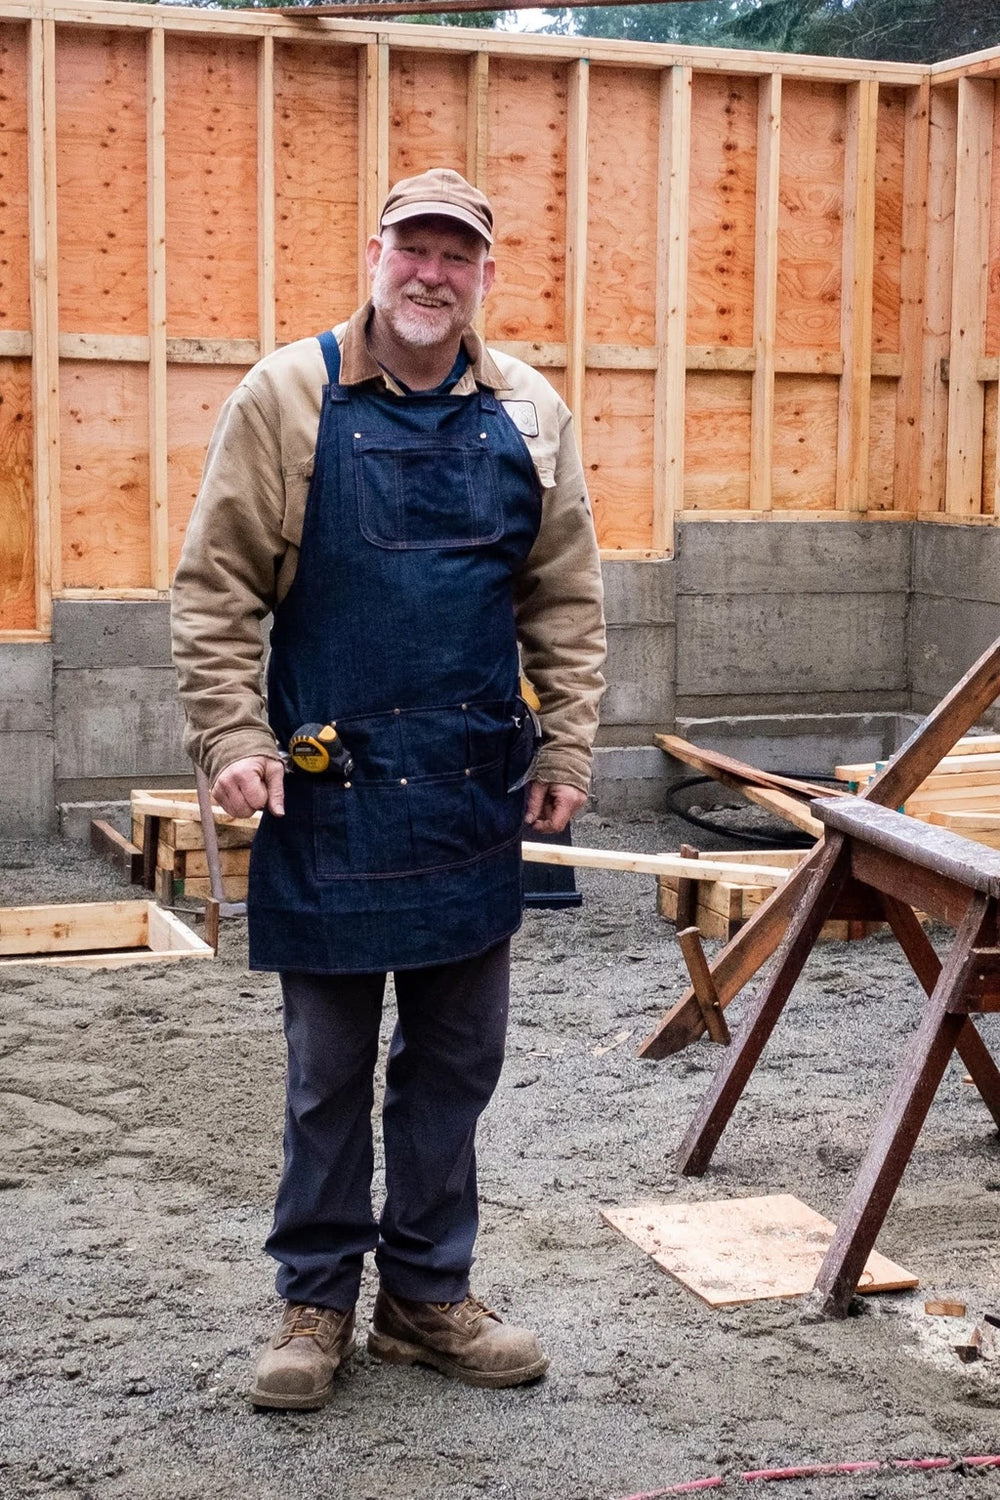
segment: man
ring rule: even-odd
[[[354,1311],[365,1253],[373,1249],[381,1280],[367,1347],[384,1361],[427,1364],[469,1383],[500,1387],[538,1379],[549,1363],[532,1332],[506,1324],[468,1292],[477,1217],[474,1129],[500,1077],[507,1016],[510,936],[521,920],[519,828],[560,832],[586,799],[604,652],[600,573],[592,517],[566,408],[543,378],[513,357],[488,353],[470,326],[494,276],[492,212],[487,198],[452,170],[434,169],[395,185],[367,250],[372,300],[336,331],[289,345],[259,362],[226,404],[215,431],[174,587],[174,643],[191,749],[224,809],[239,817],[264,809],[252,852],[249,899],[250,967],[280,972],[288,1053],[285,1164],[267,1249],[276,1260],[285,1316],[258,1361],[250,1399],[259,1406],[308,1410],[329,1400],[335,1371],[354,1349]],[[373,1078],[386,973],[394,972],[398,1018],[387,1063],[384,1111],[386,1203],[377,1224],[371,1208]],[[518,648],[540,704],[541,750],[519,687]],[[260,619],[273,610],[266,712],[260,693]]]

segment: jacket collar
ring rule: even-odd
[[[370,300],[355,313],[347,324],[337,331],[341,346],[341,363],[340,384],[355,385],[378,379],[388,389],[398,395],[404,394],[372,356],[367,343],[366,332],[373,310]],[[468,327],[463,331],[462,340],[470,364],[452,390],[455,395],[472,394],[478,386],[498,392],[510,388],[480,337],[472,328]]]

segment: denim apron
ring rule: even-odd
[[[514,788],[530,766],[534,735],[518,690],[518,659],[511,583],[535,540],[541,517],[541,488],[524,440],[491,390],[400,398],[380,388],[341,386],[337,340],[328,332],[319,339],[328,371],[296,576],[274,617],[268,678],[269,718],[281,747],[302,724],[334,722],[355,763],[348,783],[297,771],[285,777],[286,816],[264,814],[252,848],[248,905],[251,968],[320,973],[372,972],[452,962],[486,950],[516,929],[521,919],[520,839],[525,793]]]

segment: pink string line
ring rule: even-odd
[[[943,1457],[859,1461],[805,1465],[783,1468],[742,1471],[733,1477],[742,1482],[774,1481],[839,1474],[868,1473],[884,1469],[938,1470],[957,1467],[1000,1468],[1000,1455],[979,1455],[954,1459]],[[623,1497],[620,1500],[660,1500],[664,1497],[720,1488],[726,1483],[725,1476],[717,1475]]]

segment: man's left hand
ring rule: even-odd
[[[569,785],[536,781],[529,786],[524,822],[536,833],[561,833],[575,814],[583,807],[587,800],[586,794],[577,788]]]

